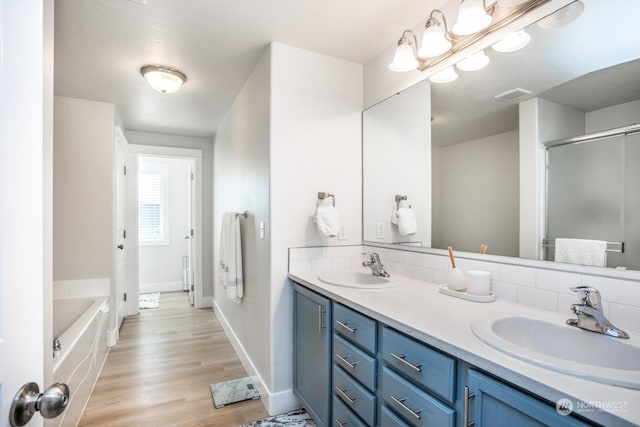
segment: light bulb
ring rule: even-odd
[[[492,18],[485,10],[483,0],[463,0],[459,9],[457,22],[452,29],[452,32],[457,35],[469,35],[477,32],[487,27],[492,22]]]
[[[505,37],[498,42],[492,45],[492,47],[495,51],[507,53],[508,52],[514,52],[523,48],[527,46],[531,39],[530,35],[523,29],[520,30]]]
[[[487,56],[482,49],[481,51],[475,53],[458,62],[456,65],[457,68],[464,71],[476,71],[481,69],[487,66],[490,61],[488,56]]]
[[[414,70],[418,67],[419,63],[415,57],[413,49],[408,41],[404,42],[408,39],[402,39],[398,44],[397,48],[396,46],[394,57],[392,61],[388,66],[391,71],[404,72]]]

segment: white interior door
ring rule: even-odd
[[[52,222],[51,181],[52,159],[52,109],[53,97],[51,89],[52,70],[46,50],[51,39],[53,1],[26,1],[0,0],[0,44],[2,51],[0,58],[0,400],[0,426],[8,425],[9,411],[14,394],[27,382],[37,382],[41,392],[50,376],[52,348],[45,343],[46,336],[50,337],[52,270],[51,236]],[[29,426],[42,426],[42,418],[36,414]]]
[[[125,218],[126,204],[126,139],[120,128],[116,126],[115,137],[115,147],[116,153],[115,170],[116,188],[115,219],[116,223],[114,240],[115,244],[114,251],[114,255],[116,286],[115,299],[117,330],[122,323],[126,314],[125,300],[126,286],[126,274],[128,242],[126,234]]]

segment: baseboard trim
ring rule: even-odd
[[[140,283],[139,288],[139,293],[169,292],[179,291],[183,291],[183,282],[158,282],[154,283]]]
[[[230,341],[238,357],[246,371],[253,379],[260,393],[262,402],[269,415],[278,415],[301,407],[301,404],[291,389],[275,393],[268,388],[260,374],[224,315],[217,303],[213,300],[214,313],[220,322],[223,329],[227,337]]]
[[[115,346],[118,340],[119,334],[119,328],[117,325],[114,329],[110,330],[107,331],[107,347],[111,347]]]

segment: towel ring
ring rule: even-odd
[[[400,202],[404,200],[404,201],[408,200],[406,196],[399,195],[395,195],[396,209],[397,211],[400,207]],[[409,208],[411,208],[411,205],[409,205]]]
[[[335,195],[332,194],[327,192],[318,192],[317,196],[319,200],[323,200],[330,197],[331,199],[332,197],[332,204],[334,208],[335,206]]]

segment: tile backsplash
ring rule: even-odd
[[[469,270],[485,270],[491,273],[493,290],[498,298],[520,304],[570,315],[570,305],[577,302],[577,296],[568,288],[581,285],[593,286],[601,292],[605,314],[617,327],[640,331],[640,281],[620,278],[605,277],[586,273],[561,271],[535,267],[506,264],[498,262],[458,259],[456,265],[465,272]],[[440,255],[364,246],[333,246],[329,247],[289,248],[289,272],[312,272],[318,274],[349,270],[370,271],[362,266],[362,252],[377,252],[389,274],[409,277],[432,284],[443,284],[450,265],[448,257]]]

